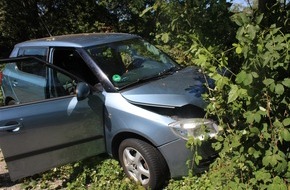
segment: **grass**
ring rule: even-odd
[[[22,181],[21,189],[94,189],[98,190],[109,189],[124,189],[128,190],[132,189],[145,189],[140,185],[136,184],[126,177],[125,174],[119,164],[116,160],[112,159],[106,155],[100,155],[88,159],[56,168],[42,174],[36,175],[32,177],[26,178]]]

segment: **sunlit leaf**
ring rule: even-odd
[[[169,34],[168,33],[164,33],[161,38],[161,39],[164,43],[168,43],[169,39]]]
[[[228,99],[228,103],[230,103],[236,100],[238,96],[238,86],[237,85],[233,85],[232,84],[231,89],[229,93]]]
[[[260,14],[260,15],[256,17],[256,24],[260,24],[263,18],[264,14]]]
[[[247,76],[243,82],[243,84],[247,86],[248,85],[249,85],[253,82],[253,78],[251,74],[247,74]]]
[[[290,140],[290,134],[289,130],[284,128],[281,132],[280,134],[281,136],[284,140],[289,142]]]
[[[281,95],[284,93],[284,86],[281,84],[277,84],[275,88],[275,90],[276,94]]]
[[[247,74],[243,69],[241,72],[237,74],[236,78],[236,82],[239,84],[240,84],[246,79],[247,75]]]
[[[251,40],[255,39],[256,35],[256,31],[257,32],[255,27],[252,25],[248,25],[248,33]]]
[[[274,80],[270,78],[268,79],[263,80],[263,83],[267,86],[268,86],[273,83],[274,83]]]
[[[236,48],[236,52],[237,54],[241,54],[243,49],[242,48],[241,46],[237,46]]]
[[[282,123],[285,127],[290,125],[290,118],[287,118],[283,120]]]
[[[279,120],[275,120],[273,123],[274,126],[278,128],[283,128],[283,125]]]
[[[260,170],[256,172],[255,171],[255,175],[258,181],[268,179],[272,178],[271,177],[270,173],[269,173],[265,171],[260,171]]]
[[[290,78],[285,78],[282,82],[282,84],[286,87],[290,88]]]
[[[259,76],[257,72],[253,72],[251,73],[253,77],[254,78],[258,78]]]
[[[143,10],[141,14],[139,16],[141,17],[149,11],[152,11],[150,10],[154,9],[154,7],[147,7],[147,8]]]

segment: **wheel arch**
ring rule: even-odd
[[[4,105],[8,105],[15,104],[14,102],[12,103],[9,102],[11,101],[15,101],[15,99],[10,96],[5,97],[4,95]]]
[[[118,150],[120,145],[122,141],[126,139],[131,138],[142,140],[150,144],[156,148],[156,146],[150,141],[146,138],[138,134],[131,132],[121,132],[114,136],[113,140],[112,141],[111,148],[112,152],[112,156],[116,159],[119,160],[118,157]]]

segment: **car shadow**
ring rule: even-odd
[[[19,183],[17,181],[15,182],[11,181],[9,175],[8,171],[7,173],[1,173],[0,176],[0,189],[4,188],[5,189],[9,188],[10,187],[14,186]]]
[[[20,183],[22,182],[16,181],[11,181],[9,174],[6,167],[7,167],[5,162],[3,156],[1,149],[0,150],[0,189],[9,190],[20,190]]]

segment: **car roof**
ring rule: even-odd
[[[14,46],[17,47],[27,47],[31,46],[54,47],[87,47],[91,46],[104,44],[114,42],[131,39],[136,38],[140,37],[139,36],[131,34],[121,33],[85,33],[81,34],[72,34],[68,35],[54,36],[43,38],[31,40],[19,43]]]

